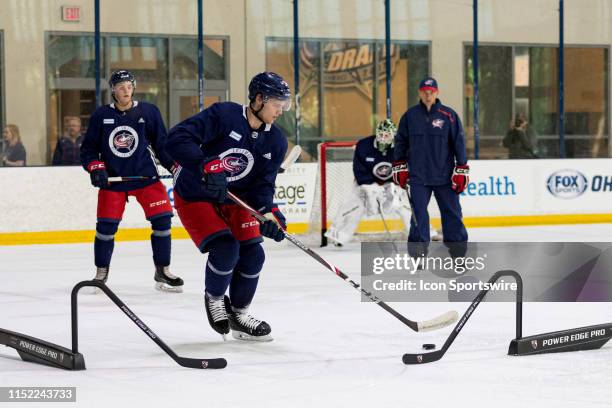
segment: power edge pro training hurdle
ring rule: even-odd
[[[503,276],[513,277],[517,281],[516,300],[516,338],[511,341],[508,350],[508,355],[521,356],[550,353],[599,349],[612,338],[612,323],[608,323],[533,335],[528,337],[522,337],[522,328],[523,282],[521,277],[515,270],[501,270],[492,275],[487,283],[493,283]],[[482,289],[472,302],[451,332],[441,349],[426,353],[404,354],[402,360],[405,364],[419,364],[433,362],[441,359],[454,341],[477,307],[487,294],[490,289]]]
[[[78,350],[78,310],[77,298],[79,290],[84,287],[96,287],[102,290],[115,304],[128,317],[180,366],[191,368],[206,369],[219,369],[227,367],[227,361],[222,358],[202,359],[188,358],[179,356],[162,340],[102,282],[97,280],[90,280],[77,283],[71,292],[71,314],[72,346],[71,350],[64,347],[29,336],[0,328],[0,343],[15,349],[18,353],[22,360],[69,370],[85,370],[85,363],[83,355]]]

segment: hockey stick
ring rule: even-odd
[[[297,145],[294,145],[294,146],[291,150],[286,156],[286,157],[281,165],[279,170],[278,173],[283,173],[291,167],[291,165],[295,163],[301,154],[302,150],[301,146]]]
[[[149,180],[170,179],[174,178],[172,174],[166,174],[168,175],[150,176],[119,176],[109,177],[108,180],[109,183],[117,182],[134,181]],[[286,156],[279,169],[278,174],[283,173],[289,169],[299,157],[302,151],[302,147],[296,144]]]
[[[387,225],[387,223],[383,213],[381,201],[377,200],[379,213],[381,219],[383,223],[383,225],[388,237],[388,239],[392,244],[397,254],[399,251],[391,235],[391,233]]]
[[[98,280],[91,280],[89,281],[83,281],[79,283],[73,288],[71,296],[72,322],[72,349],[73,353],[78,353],[78,329],[77,306],[77,298],[78,292],[82,287],[89,286],[93,286],[102,290],[117,306],[124,313],[168,355],[177,363],[181,366],[189,368],[208,369],[219,369],[227,367],[227,361],[223,358],[199,359],[183,357],[179,356],[160,338],[133,312],[102,282]]]
[[[416,228],[418,228],[418,224],[414,213],[414,207],[413,203],[409,184],[406,184],[405,190],[407,195],[411,213],[411,218]]]
[[[489,291],[489,289],[482,289],[475,298],[462,317],[456,325],[441,349],[427,353],[413,354],[407,353],[403,355],[402,360],[405,364],[417,364],[433,362],[441,359],[449,348],[477,307]],[[517,283],[516,299],[517,329],[517,337],[520,337],[521,329],[520,325],[522,318],[522,290],[523,288],[522,279],[516,271],[510,270],[503,270],[495,273],[488,281],[488,283],[493,283],[503,276],[509,276],[514,277]]]
[[[355,282],[331,263],[325,260],[315,252],[289,233],[285,231],[285,237],[293,244],[348,283],[357,290],[369,299],[377,304],[413,330],[417,332],[421,332],[433,330],[445,327],[451,324],[457,320],[458,316],[457,311],[451,311],[447,312],[442,315],[430,320],[419,322],[408,319],[392,308],[373,294],[363,289],[359,284]],[[238,205],[245,209],[255,217],[261,223],[268,221],[261,213],[251,207],[231,192],[228,192],[228,197]]]

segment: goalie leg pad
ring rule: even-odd
[[[365,198],[363,194],[357,194],[360,190],[356,184],[351,193],[342,206],[338,210],[330,228],[325,234],[325,236],[339,244],[344,245],[350,241],[361,219],[365,212]]]

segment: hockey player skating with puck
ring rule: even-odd
[[[407,231],[410,225],[411,211],[406,192],[392,182],[391,164],[394,153],[394,139],[397,129],[394,123],[389,119],[385,119],[376,126],[376,134],[362,139],[357,142],[353,159],[353,165],[354,183],[349,196],[344,199],[336,214],[332,225],[324,235],[337,246],[344,246],[351,240],[360,220],[365,214],[369,216],[379,215],[383,218],[394,213],[400,216]],[[433,240],[439,240],[439,236],[433,227],[430,227]]]
[[[143,209],[152,228],[151,241],[155,271],[154,279],[158,290],[170,292],[182,292],[183,281],[169,272],[171,253],[171,226],[172,208],[165,188],[160,181],[153,179],[110,184],[108,180],[109,176],[137,176],[154,177],[158,176],[156,157],[166,169],[171,170],[172,159],[162,150],[168,135],[159,110],[155,105],[132,99],[137,84],[134,76],[129,71],[121,70],[113,73],[109,81],[110,90],[115,103],[100,107],[93,113],[81,149],[81,163],[90,174],[92,186],[99,188],[98,197],[96,232],[94,247],[96,271],[95,279],[106,282],[109,272],[109,267],[114,247],[114,236],[117,231],[129,196],[134,196]]]
[[[435,79],[428,77],[421,81],[419,87],[420,104],[412,107],[402,116],[396,136],[393,167],[393,181],[403,188],[409,188],[415,218],[411,223],[408,249],[411,255],[418,256],[427,253],[427,244],[430,240],[428,205],[433,192],[440,210],[444,240],[451,250],[452,256],[464,256],[468,235],[462,220],[462,211],[458,195],[466,188],[469,181],[469,168],[467,161],[464,133],[460,119],[454,110],[442,104],[438,98],[438,85]],[[414,245],[409,243],[425,243]]]
[[[263,236],[279,241],[284,239],[285,219],[273,201],[276,177],[287,150],[288,144],[285,135],[272,123],[291,107],[291,93],[287,84],[277,73],[263,72],[252,78],[248,91],[249,105],[245,106],[230,102],[215,103],[208,108],[171,128],[166,149],[178,165],[174,173],[175,191],[175,206],[182,222],[194,243],[202,253],[209,253],[205,268],[204,304],[209,322],[214,330],[223,335],[231,331],[234,338],[245,340],[270,341],[271,326],[249,314],[248,309],[254,297],[265,257],[262,245]],[[227,198],[227,189],[266,216],[267,221],[261,224],[245,209],[235,204]]]

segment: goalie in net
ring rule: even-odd
[[[394,137],[397,129],[394,123],[389,119],[385,119],[377,125],[376,134],[362,139],[357,142],[353,158],[353,173],[354,177],[353,186],[347,197],[343,198],[343,203],[339,206],[331,226],[324,234],[326,238],[336,246],[342,246],[351,241],[361,219],[365,216],[380,216],[387,229],[386,219],[390,216],[400,216],[407,232],[410,226],[411,212],[406,192],[392,182],[391,162],[393,158]],[[432,240],[442,240],[441,235],[430,226]]]

